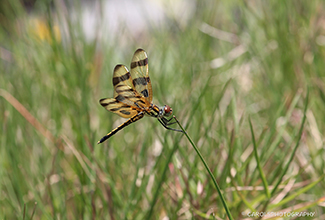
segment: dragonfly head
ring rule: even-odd
[[[167,117],[171,115],[172,113],[172,108],[170,106],[166,105],[165,105],[163,109],[163,114],[161,115],[166,116],[167,116]]]

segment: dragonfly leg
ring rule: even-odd
[[[163,117],[162,119],[161,117],[162,121],[166,124],[165,125],[169,126],[167,125],[171,125],[177,123],[176,121],[174,122],[169,122],[174,119],[173,117],[169,119]]]
[[[184,133],[182,132],[184,131],[176,129],[169,127],[167,126],[171,124],[167,122],[171,121],[165,118],[160,118],[162,119],[158,118],[158,120],[166,129],[175,131],[180,132]],[[173,122],[172,124],[174,124]]]

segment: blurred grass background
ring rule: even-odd
[[[1,145],[0,162],[0,219],[225,219],[225,212],[211,180],[194,150],[182,134],[166,130],[153,118],[146,118],[124,129],[100,146],[96,144],[99,139],[124,120],[100,107],[98,99],[113,96],[112,77],[114,66],[121,63],[129,67],[133,53],[138,47],[147,50],[155,104],[170,106],[202,153],[222,189],[234,219],[251,219],[253,212],[304,212],[310,214],[298,219],[325,219],[324,197],[325,69],[325,6],[323,1],[194,1],[94,1],[31,1],[5,0],[0,2],[0,141]],[[259,160],[267,182],[266,191],[257,168],[249,117],[252,123]],[[308,87],[309,98],[302,135],[298,136],[303,119]],[[281,184],[273,191],[277,183]]]

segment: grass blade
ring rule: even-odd
[[[200,152],[199,150],[188,135],[184,129],[175,116],[174,117],[175,119],[178,124],[193,147],[200,158],[210,176],[215,186],[223,204],[225,210],[229,219],[232,220],[233,220],[232,216],[229,209],[224,197],[218,184],[215,178],[207,164]]]
[[[258,169],[264,186],[265,193],[268,199],[272,198],[271,197],[270,193],[268,189],[268,184],[261,166],[260,159],[258,155],[257,149],[257,145],[255,140],[255,136],[254,133],[253,128],[250,117],[249,118],[249,122],[252,138],[254,149],[254,154],[257,164]]]
[[[298,135],[298,139],[296,144],[291,154],[288,162],[285,166],[278,180],[274,186],[273,191],[272,189],[271,195],[275,195],[274,194],[281,182],[283,177],[286,173],[295,155],[296,151],[298,148],[302,134],[306,118],[306,113],[308,105],[309,97],[309,90],[307,90],[306,101],[305,103],[304,114],[300,129]]]

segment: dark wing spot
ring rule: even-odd
[[[141,93],[144,97],[148,97],[149,95],[148,90],[147,89],[143,89],[145,90],[141,91]]]
[[[106,107],[108,104],[109,103],[99,103],[104,107]]]
[[[118,103],[116,101],[107,103],[103,102],[107,99],[105,97],[104,99],[100,99],[100,101],[99,101],[102,106],[105,107],[108,105]]]
[[[117,85],[119,82],[122,82],[129,79],[131,77],[130,72],[127,72],[127,73],[121,76],[117,77],[113,77],[113,86]]]
[[[147,85],[148,81],[149,83],[150,81],[149,77],[138,77],[140,78],[133,79],[133,84],[134,86],[139,85]]]
[[[122,67],[124,66],[121,64],[119,64],[115,66],[114,71],[114,72],[117,71]]]
[[[129,89],[122,89],[124,90],[118,89],[118,91],[116,92],[120,93],[125,92],[135,92],[133,91],[135,90],[131,89],[127,88]]]
[[[122,102],[125,98],[123,96],[119,95],[115,98],[118,102],[119,101]]]
[[[142,100],[140,100],[142,99],[138,100],[134,103],[138,103],[138,102],[143,104],[147,104]],[[139,98],[140,98],[140,97],[139,96]]]
[[[111,111],[127,111],[122,109],[129,109],[129,107],[124,105],[124,106],[119,107],[117,108],[113,108],[109,110]]]
[[[124,110],[119,111],[123,114],[128,115],[132,114],[130,112],[125,110]]]
[[[128,87],[125,89],[121,89],[121,87],[125,87],[125,85],[117,85],[115,89],[118,93],[127,92],[131,92],[129,91],[134,92],[134,90],[135,89]]]
[[[135,53],[136,54],[140,52],[145,52],[142,48],[138,48]]]
[[[148,64],[148,58],[145,58],[145,59],[138,61],[132,62],[131,65],[131,69],[134,68],[136,68],[138,66],[144,66]]]

